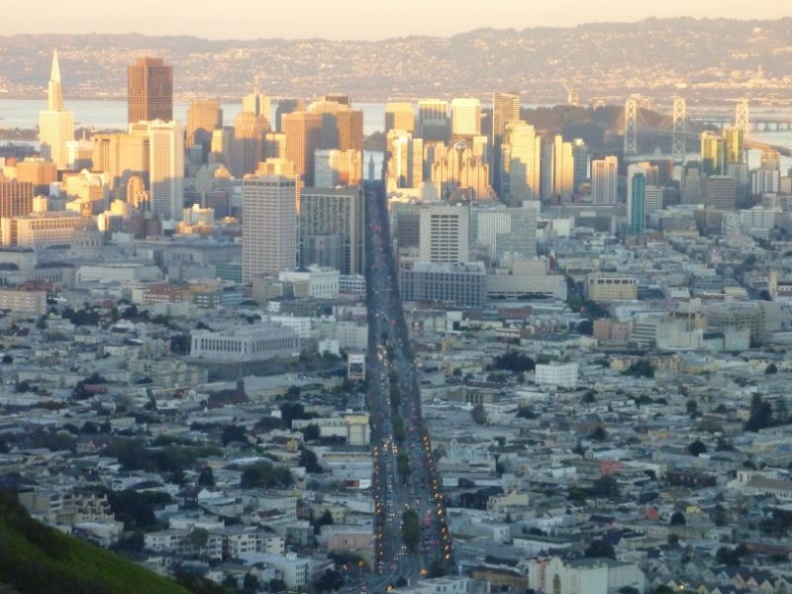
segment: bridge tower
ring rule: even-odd
[[[672,155],[675,161],[684,162],[686,154],[686,99],[677,96],[673,98],[673,127],[672,150]]]
[[[735,118],[734,127],[743,131],[744,135],[747,137],[750,125],[749,116],[750,113],[749,108],[749,101],[745,99],[737,102],[735,112]]]
[[[624,155],[636,155],[638,151],[637,140],[637,127],[638,105],[637,97],[633,95],[626,100],[624,112]]]

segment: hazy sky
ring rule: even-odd
[[[676,0],[649,1],[633,0],[126,0],[24,0],[14,3],[13,10],[4,11],[0,34],[27,33],[119,33],[136,32],[158,35],[190,34],[202,37],[247,39],[262,37],[354,39],[377,39],[415,34],[448,35],[480,27],[521,28],[533,26],[572,26],[582,23],[600,21],[634,21],[649,17],[691,16],[748,19],[769,19],[792,15],[792,11],[785,0]]]

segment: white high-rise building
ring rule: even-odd
[[[503,167],[502,178],[503,198],[507,203],[516,205],[525,200],[538,199],[540,189],[541,167],[541,137],[537,135],[534,127],[523,121],[507,122],[505,129],[502,150]]]
[[[591,164],[592,196],[592,203],[602,205],[615,204],[618,202],[618,158],[615,156],[608,156],[603,159],[593,160]]]
[[[556,135],[553,142],[552,161],[552,188],[551,192],[553,196],[569,197],[574,191],[575,167],[575,162],[572,142],[564,142],[562,135]]]
[[[423,262],[446,263],[460,263],[469,261],[470,210],[468,205],[431,204],[422,206],[420,211],[419,234],[419,260]]]
[[[296,183],[294,179],[279,175],[264,175],[259,177],[247,176],[243,181],[242,201],[243,205],[242,272],[243,282],[249,282],[258,274],[274,274],[296,268],[297,253]]]
[[[475,98],[454,98],[451,102],[451,116],[452,136],[457,138],[460,137],[479,136],[481,132],[481,108],[480,101]]]
[[[155,120],[145,121],[130,125],[130,134],[149,137],[149,166],[150,210],[165,220],[180,220],[183,213],[184,201],[184,128],[178,121],[170,121]]]
[[[69,164],[67,143],[74,140],[74,113],[65,110],[57,50],[53,54],[50,79],[48,86],[48,109],[39,113],[39,136],[42,157],[55,163],[58,169],[66,169]]]
[[[500,266],[516,260],[524,260],[536,258],[537,219],[540,205],[538,201],[524,202],[521,207],[508,207],[502,204],[477,208],[470,213],[475,217],[475,240],[481,246],[486,248],[491,261]]]

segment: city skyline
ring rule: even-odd
[[[17,7],[3,22],[6,34],[81,33],[138,33],[152,35],[189,35],[212,39],[307,38],[323,38],[335,40],[373,40],[418,35],[448,36],[480,28],[523,29],[533,27],[571,27],[591,23],[634,22],[649,18],[689,17],[694,18],[721,18],[745,20],[777,19],[789,16],[783,4],[764,0],[749,4],[733,1],[719,3],[716,7],[710,3],[689,3],[682,0],[670,0],[663,3],[642,5],[621,0],[607,0],[590,7],[583,7],[574,0],[559,0],[551,5],[520,13],[509,0],[500,0],[471,4],[463,11],[450,0],[438,0],[428,5],[417,0],[386,1],[375,4],[346,0],[329,3],[318,0],[299,0],[285,8],[275,5],[260,19],[248,18],[256,6],[251,0],[237,0],[221,14],[212,14],[210,19],[198,11],[191,11],[187,3],[180,0],[163,5],[152,0],[142,0],[136,4],[136,13],[131,28],[127,19],[102,18],[104,5],[97,0],[81,0],[79,10],[73,10],[73,5],[50,5],[42,0],[36,0]]]

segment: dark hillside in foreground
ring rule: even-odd
[[[0,593],[43,594],[190,594],[188,590],[174,582],[151,572],[117,555],[56,531],[30,518],[26,511],[17,503],[14,495],[0,493]]]

